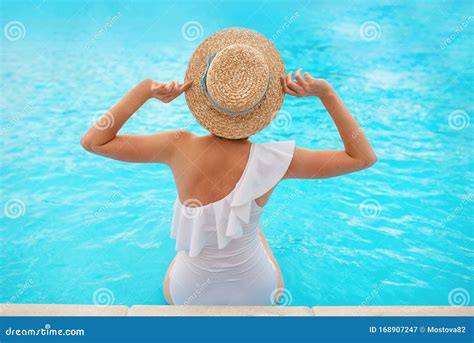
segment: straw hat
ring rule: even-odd
[[[246,138],[261,130],[268,125],[280,109],[283,102],[284,94],[279,78],[286,74],[283,62],[277,49],[266,37],[255,31],[242,28],[230,28],[219,31],[208,38],[199,45],[191,57],[186,73],[185,81],[194,81],[192,86],[186,93],[185,97],[190,110],[201,125],[210,132],[218,136],[231,139]]]

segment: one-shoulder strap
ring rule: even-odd
[[[231,204],[231,208],[237,217],[245,223],[249,223],[250,209],[251,202],[268,192],[280,182],[288,169],[293,157],[295,146],[295,141],[283,141],[281,142],[273,142],[262,144],[255,144],[254,150],[245,173],[242,177],[234,192]],[[239,233],[229,232],[238,235],[240,237]]]
[[[245,172],[235,190],[235,194],[231,205],[238,206],[250,201],[254,200],[263,195],[277,185],[281,180],[288,169],[293,157],[295,144],[295,141],[284,141],[280,142],[273,142],[262,144],[255,144],[254,150]]]

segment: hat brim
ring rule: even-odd
[[[270,123],[282,106],[284,94],[279,77],[286,75],[285,68],[279,52],[269,39],[255,31],[242,28],[229,28],[217,32],[202,42],[193,53],[186,72],[185,81],[193,81],[192,87],[186,92],[185,97],[190,110],[198,122],[208,131],[218,136],[230,139],[239,139],[248,137],[260,131]],[[221,112],[214,107],[200,87],[206,68],[207,59],[210,53],[220,51],[231,44],[245,44],[259,50],[265,57],[269,71],[269,83],[267,92],[259,104],[251,111],[245,114],[226,114]]]

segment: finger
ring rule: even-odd
[[[287,85],[288,87],[289,88],[300,95],[303,96],[305,92],[303,88],[301,86],[294,82],[292,82]]]
[[[289,83],[293,82],[292,78],[293,72],[290,72],[287,76],[286,81],[287,86]]]
[[[180,87],[180,92],[183,92],[187,90],[192,86],[193,82],[194,81],[190,81],[183,83]]]
[[[285,93],[296,97],[299,97],[300,95],[287,87],[285,89]]]
[[[300,69],[298,69],[295,75],[295,78],[298,84],[302,86],[304,89],[306,86],[306,80],[303,79],[301,75],[302,71],[301,67]]]
[[[288,87],[286,81],[286,77],[281,77],[281,80],[280,78],[285,93],[294,96],[298,96],[298,94],[290,89]]]
[[[184,84],[182,84],[178,82],[176,82],[176,86],[175,91],[176,95],[178,95],[182,93],[182,89]]]
[[[164,90],[166,85],[161,83],[156,83],[152,86],[152,90],[155,92],[160,92]]]
[[[286,83],[286,76],[281,76],[280,79],[281,84],[284,89],[287,88]]]
[[[174,94],[175,93],[179,92],[179,83],[175,80],[174,79],[171,83],[171,90]]]
[[[306,80],[310,80],[314,78],[312,76],[309,72],[305,72],[304,75],[304,76]]]
[[[298,93],[292,90],[288,87],[288,83],[286,79],[284,79],[285,87],[285,91],[286,93],[296,97],[300,96],[298,94]]]
[[[176,96],[172,95],[168,95],[168,96],[163,97],[162,101],[166,103],[168,103],[172,101]]]

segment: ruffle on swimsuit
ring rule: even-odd
[[[242,237],[244,226],[249,223],[252,204],[258,198],[266,193],[278,184],[286,172],[293,157],[295,141],[284,141],[282,142],[273,142],[262,144],[252,143],[247,164],[241,177],[234,188],[227,196],[220,200],[200,207],[188,207],[182,204],[178,197],[175,201],[171,232],[171,238],[176,239],[176,251],[186,250],[190,257],[198,256],[208,240],[209,235],[217,235],[217,247],[222,250],[234,239]],[[255,203],[259,210],[263,209]]]

